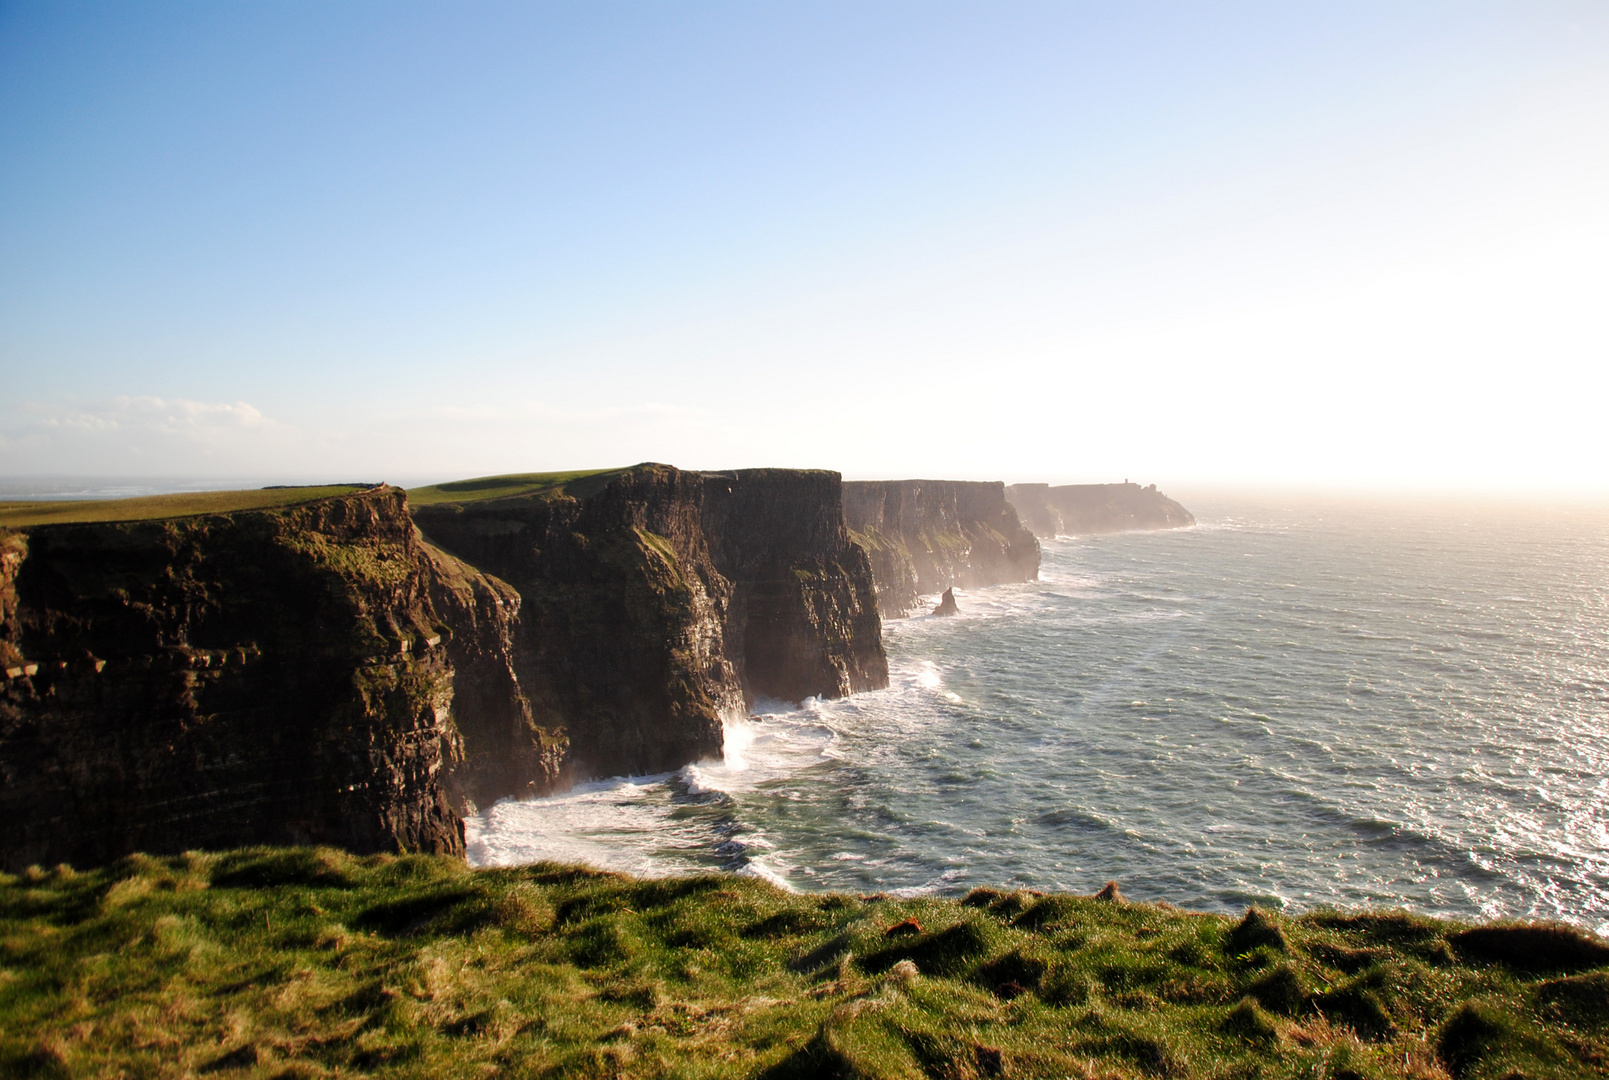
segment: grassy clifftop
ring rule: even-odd
[[[469,479],[409,489],[409,500],[415,506],[477,502],[489,500],[564,493],[582,497],[602,488],[612,479],[630,469],[604,469],[561,472],[510,474]]]
[[[145,521],[284,507],[347,494],[364,489],[367,485],[341,484],[182,493],[122,499],[0,501],[0,528],[25,528],[53,524]],[[476,502],[492,499],[565,493],[582,496],[600,488],[627,469],[608,469],[561,472],[513,474],[463,480],[407,490],[412,505]]]
[[[455,860],[422,856],[354,858],[326,849],[258,850],[128,860],[103,872],[39,871],[0,879],[0,1074],[311,1077],[316,1076],[917,1077],[1525,1077],[1603,1075],[1609,1052],[1609,945],[1570,930],[1464,926],[1394,913],[1228,918],[1111,900],[979,890],[964,901],[788,895],[756,880],[717,876],[640,880],[556,866],[472,872]]]
[[[54,524],[144,521],[283,507],[347,494],[364,489],[366,485],[332,485],[186,493],[111,500],[45,501],[0,501],[0,528],[23,528]]]

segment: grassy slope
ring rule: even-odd
[[[20,528],[62,523],[140,521],[279,507],[345,494],[361,489],[355,485],[331,485],[248,490],[186,493],[114,500],[50,501],[46,500],[0,501],[0,528]],[[567,493],[584,497],[627,469],[606,469],[563,472],[518,474],[470,479],[408,490],[411,504],[462,503],[521,496]]]
[[[64,523],[141,521],[287,506],[350,493],[363,488],[356,485],[332,485],[248,490],[186,493],[114,500],[50,501],[0,501],[0,528],[18,528]]]
[[[583,496],[602,488],[611,478],[629,470],[625,469],[605,469],[562,472],[511,474],[477,478],[409,489],[408,496],[412,505],[454,504],[533,495],[566,493]]]
[[[981,1076],[1472,1077],[1600,1075],[1609,1055],[1609,974],[1584,969],[1609,960],[1609,946],[1570,933],[1532,942],[1509,959],[1534,957],[1551,941],[1562,949],[1532,970],[1491,961],[1510,938],[1459,938],[1459,925],[1393,914],[1235,919],[1083,898],[978,892],[965,902],[789,895],[753,879],[713,876],[645,881],[554,866],[476,872],[445,858],[350,857],[328,850],[251,850],[161,859],[134,857],[104,872],[36,871],[0,882],[0,1075],[555,1077],[977,1077]],[[922,930],[889,936],[907,918]]]

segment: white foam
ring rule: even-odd
[[[681,782],[688,793],[693,795],[724,794],[723,790],[715,783],[706,781],[705,773],[699,765],[687,765],[677,773],[677,778]]]
[[[474,866],[511,866],[543,861],[577,863],[638,874],[665,874],[696,868],[703,839],[685,829],[667,828],[671,793],[667,784],[670,773],[655,776],[617,779],[586,784],[560,795],[534,800],[504,800],[465,821],[468,860]]]
[[[790,883],[785,876],[768,866],[760,859],[751,858],[741,867],[736,871],[739,875],[758,877],[788,892],[800,891]]]
[[[508,866],[543,861],[578,863],[636,874],[659,875],[717,866],[762,877],[788,889],[785,872],[759,863],[757,853],[775,846],[767,837],[735,825],[712,823],[707,817],[677,813],[689,801],[719,801],[834,758],[831,750],[838,737],[836,711],[842,704],[809,699],[800,705],[762,699],[752,716],[723,716],[723,756],[698,762],[671,773],[587,782],[564,793],[532,800],[504,800],[465,821],[469,861],[476,866]]]

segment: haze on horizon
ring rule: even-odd
[[[142,4],[7,2],[0,14],[0,474],[428,480],[658,460],[698,469],[777,464],[837,468],[847,475],[1339,487],[1609,493],[1603,413],[1609,370],[1609,8],[1594,3],[1102,4]]]

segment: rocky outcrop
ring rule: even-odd
[[[698,473],[647,464],[604,478],[526,496],[416,507],[415,519],[433,543],[510,584],[521,602],[513,638],[513,669],[529,701],[536,728],[567,732],[569,776],[577,777],[666,771],[722,751],[723,715],[740,714],[755,698],[835,697],[888,684],[869,563],[845,531],[838,473],[787,470]],[[499,784],[483,777],[486,792]]]
[[[1040,555],[1038,543],[1007,501],[1003,483],[911,480],[844,483],[844,515],[852,536],[869,554],[880,608],[885,617],[903,617],[916,607],[919,597],[953,586],[972,588],[1037,579]]]
[[[953,616],[959,614],[959,609],[954,596],[953,588],[946,588],[943,593],[940,602],[934,609],[931,614],[935,616]]]
[[[403,492],[383,488],[289,508],[146,522],[47,526],[0,537],[0,646],[9,667],[0,694],[0,859],[9,871],[34,863],[97,864],[136,850],[160,852],[251,844],[325,843],[360,851],[463,852],[462,825],[449,803],[442,772],[460,753],[453,721],[453,642],[478,631],[432,599],[452,587],[489,600],[497,587],[472,570],[426,550],[408,517]]]
[[[1084,535],[1191,527],[1196,520],[1182,505],[1158,492],[1154,484],[1146,486],[1125,482],[1121,484],[1071,485],[1019,484],[1007,488],[1007,496],[1025,524],[1039,537],[1052,538],[1061,535]]]

